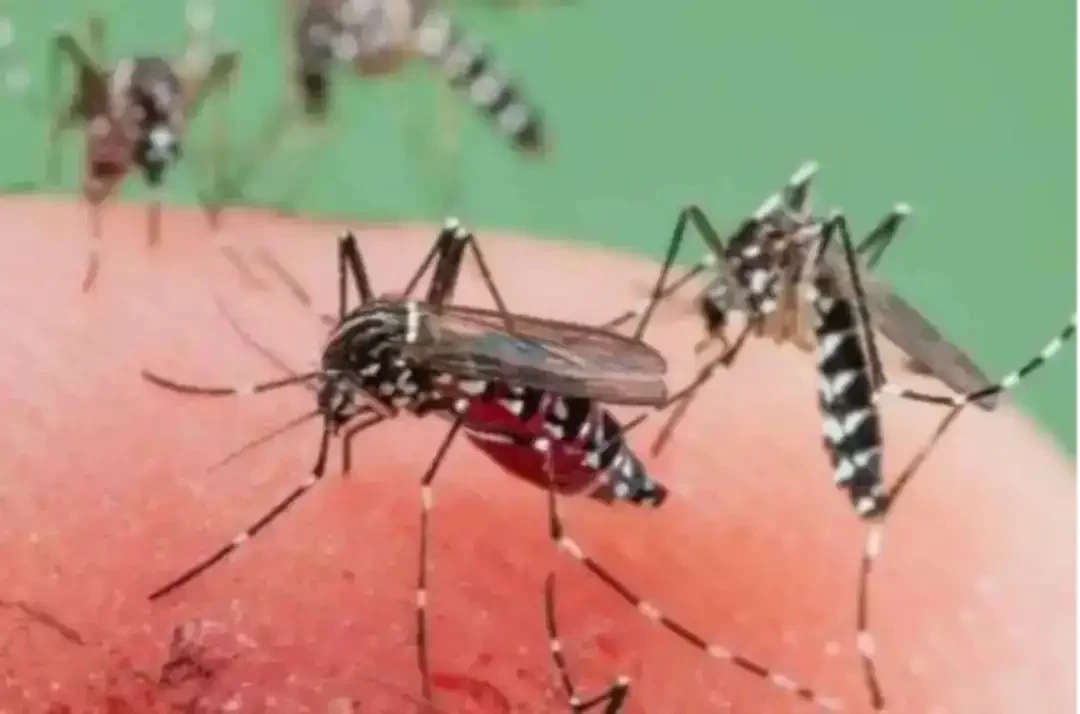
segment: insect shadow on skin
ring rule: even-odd
[[[619,424],[601,404],[659,406],[667,399],[665,358],[636,336],[628,337],[604,328],[547,320],[508,312],[475,238],[453,219],[447,223],[400,297],[375,297],[361,254],[351,233],[341,237],[338,250],[338,309],[317,370],[297,375],[263,347],[259,349],[287,372],[288,377],[244,387],[205,387],[189,385],[144,370],[144,378],[160,387],[189,394],[224,396],[259,393],[293,385],[305,385],[315,394],[317,407],[226,456],[221,464],[311,419],[322,417],[323,428],[313,473],[267,513],[222,548],[150,595],[155,601],[187,583],[229,555],[297,501],[325,475],[331,436],[341,436],[343,470],[351,469],[351,440],[359,433],[406,410],[419,417],[434,413],[452,423],[421,480],[421,536],[416,592],[418,665],[426,701],[431,699],[431,679],[427,648],[428,544],[434,477],[459,432],[549,450],[552,441],[580,450],[581,458],[593,471],[592,492],[640,505],[660,505],[667,496],[666,487],[652,479],[621,437]],[[466,249],[473,255],[497,310],[448,305],[456,287]],[[508,431],[469,421],[472,406],[497,409],[519,427]],[[432,275],[423,303],[409,298],[430,267]],[[351,308],[348,295],[356,293],[360,306]],[[636,332],[643,332],[647,321],[643,319]]]
[[[653,293],[674,294],[672,289],[661,290],[687,225],[693,223],[710,252],[709,259],[674,282],[679,290],[711,263],[720,274],[697,302],[708,337],[722,342],[725,351],[702,368],[687,390],[669,400],[678,404],[654,443],[654,454],[667,443],[697,390],[722,366],[728,367],[751,331],[817,354],[819,375],[818,399],[823,421],[823,445],[832,465],[837,486],[847,491],[857,515],[870,523],[861,560],[857,587],[856,642],[873,710],[885,711],[885,700],[877,671],[875,645],[869,629],[868,581],[881,550],[884,520],[898,497],[948,428],[971,403],[992,409],[998,396],[1012,388],[1056,354],[1075,334],[1076,314],[1040,352],[998,382],[990,382],[959,349],[941,339],[940,332],[877,281],[864,286],[867,264],[860,264],[861,257],[870,253],[869,265],[874,265],[890,242],[907,210],[902,204],[855,246],[843,214],[835,210],[824,221],[812,217],[809,206],[810,181],[817,167],[809,163],[795,173],[782,193],[769,198],[724,244],[700,208],[689,206],[680,214],[661,276]],[[883,437],[876,404],[881,394],[951,407],[928,441],[887,489],[882,474]],[[914,359],[959,392],[947,395],[934,395],[897,387],[886,381],[873,328],[879,327]],[[727,314],[735,308],[745,313],[748,322],[733,343],[725,338]]]
[[[110,62],[107,57],[105,20],[94,14],[87,21],[85,43],[70,32],[59,32],[49,41],[47,97],[28,92],[23,104],[46,123],[45,182],[23,182],[3,188],[3,193],[28,192],[60,183],[61,140],[72,130],[81,130],[85,147],[81,193],[88,206],[92,245],[82,285],[83,293],[93,290],[101,266],[102,214],[104,206],[132,173],[139,172],[154,194],[147,211],[147,240],[150,247],[158,246],[161,238],[161,193],[167,177],[185,158],[187,129],[211,95],[228,91],[238,69],[239,57],[235,52],[207,53],[206,23],[193,24],[198,18],[188,18],[185,52],[178,59],[155,54],[134,55]],[[220,209],[205,192],[199,196],[221,253],[251,286],[263,286],[234,246],[218,239],[217,226]],[[74,92],[65,99],[62,95],[65,66],[74,72]],[[226,141],[222,102],[215,123],[215,142]],[[217,147],[211,152],[212,172],[219,175],[224,169],[217,158],[223,152]],[[10,54],[14,29],[0,31],[0,40],[7,39]],[[272,267],[280,265],[270,256],[261,256]]]
[[[359,79],[373,80],[402,73],[411,58],[422,58],[444,77],[436,107],[442,165],[435,170],[442,183],[442,210],[447,211],[457,202],[459,186],[452,176],[459,151],[456,114],[447,89],[464,95],[521,156],[538,157],[550,149],[539,110],[525,96],[517,82],[500,69],[484,47],[457,26],[448,12],[429,0],[273,0],[278,3],[282,51],[286,59],[286,95],[279,110],[270,113],[270,119],[256,135],[252,148],[217,186],[217,201],[244,201],[244,189],[264,165],[285,144],[299,142],[304,151],[284,197],[268,205],[286,214],[311,182],[340,123],[332,113],[334,72],[341,67]]]

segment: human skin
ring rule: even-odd
[[[143,367],[187,383],[222,385],[278,378],[282,372],[238,337],[214,297],[246,332],[299,372],[316,357],[326,328],[253,257],[267,247],[312,294],[317,313],[333,313],[336,287],[334,239],[343,224],[284,219],[239,210],[226,213],[225,229],[261,279],[258,287],[244,281],[216,248],[198,212],[166,210],[161,246],[147,250],[143,209],[119,204],[106,210],[101,274],[92,293],[80,293],[89,244],[82,206],[30,197],[0,202],[0,411],[0,712],[422,712],[413,641],[421,475],[448,426],[441,419],[404,416],[357,437],[351,474],[342,479],[336,450],[326,480],[232,556],[170,596],[151,604],[146,596],[249,525],[311,471],[318,439],[314,420],[216,469],[207,469],[239,446],[314,405],[301,387],[234,399],[189,397],[157,389],[139,378]],[[861,713],[869,708],[854,645],[855,582],[865,531],[832,481],[821,445],[812,357],[762,341],[751,343],[733,367],[710,382],[661,457],[647,456],[657,425],[650,420],[628,439],[672,495],[660,510],[566,496],[560,507],[574,539],[636,591],[706,639],[752,658]],[[943,439],[893,511],[871,587],[872,628],[890,713],[1070,712],[1075,698],[1075,486],[1072,463],[1026,419],[1007,405],[992,414],[970,409]],[[547,540],[544,492],[464,438],[454,445],[435,482],[429,603],[436,704],[446,712],[565,712],[546,648],[541,595],[546,574],[555,569],[562,642],[579,685],[592,692],[623,673],[634,683],[627,712],[812,712],[808,703],[692,648],[647,621]],[[656,265],[605,251],[479,232],[506,302],[516,311],[598,324],[638,300]],[[435,236],[431,227],[355,227],[376,291],[399,290]],[[882,401],[890,479],[917,451],[944,413],[933,406]],[[647,338],[669,358],[673,387],[691,378],[700,328],[681,301],[661,308]],[[462,279],[459,301],[486,304],[474,267]],[[895,380],[940,392],[935,383],[899,372],[897,354],[885,350]]]

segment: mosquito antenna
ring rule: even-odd
[[[156,374],[144,368],[141,372],[143,378],[154,385],[171,391],[193,395],[208,396],[237,396],[262,393],[293,385],[307,383],[312,380],[324,377],[324,372],[310,372],[270,381],[243,386],[231,387],[206,387],[181,383]]]
[[[258,341],[245,329],[231,312],[222,298],[215,291],[211,293],[216,305],[232,329],[245,344],[283,372],[290,376],[300,376],[297,372],[290,367],[276,354]],[[311,392],[316,389],[308,383],[307,387]]]

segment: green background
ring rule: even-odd
[[[522,162],[461,103],[458,215],[475,227],[512,229],[658,255],[682,204],[701,203],[720,226],[731,226],[808,158],[820,161],[818,208],[843,207],[859,234],[897,200],[910,201],[916,212],[879,269],[894,286],[994,375],[1012,369],[1042,345],[1076,307],[1075,2],[1063,0],[873,3],[862,0],[759,0],[737,3],[696,0],[592,0],[515,12],[474,0],[452,9],[461,25],[483,41],[545,110],[556,152],[543,162]],[[420,64],[393,81],[336,83],[337,134],[297,208],[306,213],[374,219],[439,218],[444,211],[434,140],[438,123],[437,79]],[[15,59],[26,58],[39,90],[49,33],[76,24],[93,6],[102,9],[109,22],[110,56],[139,51],[180,51],[185,7],[180,0],[78,2],[6,0],[18,32]],[[242,149],[283,98],[277,0],[219,0],[214,32],[220,41],[243,51],[240,81],[228,102],[229,121]],[[1018,389],[1018,401],[1076,453],[1075,351],[1070,347],[1059,361]],[[3,183],[41,176],[41,122],[8,97],[3,103]],[[260,174],[249,195],[267,201],[287,194],[299,154],[294,149]],[[179,172],[168,191],[171,201],[194,203],[194,172]],[[77,187],[77,139],[71,138],[64,186]],[[210,106],[193,135],[202,142]],[[146,195],[132,183],[129,196]]]

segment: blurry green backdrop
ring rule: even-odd
[[[1056,331],[1076,304],[1076,149],[1075,4],[1072,0],[870,3],[860,0],[755,0],[748,2],[585,0],[516,12],[500,9],[499,0],[453,0],[458,23],[484,42],[545,110],[556,151],[543,162],[522,162],[461,102],[460,196],[453,210],[473,227],[513,229],[544,237],[590,242],[658,256],[681,206],[690,201],[702,204],[720,227],[732,226],[807,158],[821,162],[817,206],[845,208],[859,234],[897,200],[909,201],[916,211],[879,270],[994,376],[1014,367]],[[296,208],[305,213],[376,219],[438,219],[446,208],[440,198],[434,147],[438,78],[418,62],[405,76],[375,83],[337,82],[335,96],[339,130]],[[109,21],[109,54],[181,50],[185,7],[181,0],[2,0],[16,25],[16,44],[7,61],[27,60],[36,90],[42,88],[47,37],[99,8]],[[226,106],[240,153],[284,95],[277,0],[218,0],[214,35],[242,52],[241,77]],[[1076,355],[1072,347],[1057,363],[1019,389],[1018,401],[1076,453]],[[43,125],[8,95],[0,103],[3,133],[2,183],[42,177]],[[283,153],[260,174],[249,195],[262,201],[281,197],[295,171],[296,154]],[[170,201],[194,203],[194,173],[180,171],[169,188]],[[68,138],[65,187],[76,190],[79,140]],[[209,106],[193,131],[198,142],[205,138]],[[145,196],[133,182],[126,194]]]

